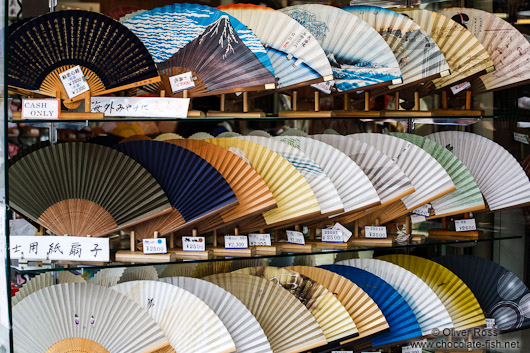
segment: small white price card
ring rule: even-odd
[[[458,232],[471,231],[476,230],[476,226],[475,219],[464,219],[460,220],[455,220],[455,230]]]
[[[471,83],[468,81],[466,81],[461,83],[450,87],[453,94],[454,95],[458,94],[458,93],[463,91],[471,87]]]
[[[288,242],[294,244],[305,245],[305,240],[304,236],[302,232],[296,231],[287,230],[286,232],[287,234],[287,238]]]
[[[430,204],[425,204],[427,205],[423,205],[413,210],[412,211],[413,214],[420,215],[420,216],[429,217],[430,215]]]
[[[156,239],[143,239],[143,253],[147,255],[148,254],[166,254],[167,252],[166,238],[158,238]]]
[[[330,353],[353,353],[353,351],[333,351]],[[372,351],[371,353],[373,353]]]
[[[225,241],[225,248],[228,249],[247,249],[248,247],[248,240],[247,236],[241,235],[227,235],[224,237]]]
[[[387,238],[387,231],[385,226],[365,226],[365,237],[368,238]]]
[[[495,329],[495,327],[496,323],[494,318],[487,318],[485,319],[486,321],[486,329]]]
[[[182,243],[183,251],[205,251],[205,237],[197,237],[185,236],[183,237],[182,238]]]
[[[425,216],[415,214],[411,214],[410,217],[412,225],[413,224],[415,224],[423,222],[426,220]]]
[[[331,229],[323,229],[322,228],[321,233],[322,242],[335,243],[343,243],[344,241],[344,236],[342,231],[341,230]]]
[[[21,119],[59,119],[60,104],[59,99],[23,99],[22,104]]]
[[[81,67],[78,65],[59,74],[59,76],[61,81],[69,98],[71,99],[85,92],[91,90],[82,71]]]
[[[253,233],[249,234],[249,245],[252,246],[271,246],[271,238],[270,234],[260,234]]]
[[[353,233],[350,231],[345,227],[339,223],[338,222],[331,228],[342,231],[344,239],[343,241],[346,242],[349,240]]]
[[[515,132],[513,132],[515,142],[516,141],[525,144],[529,144],[529,139],[528,135],[523,134]]]
[[[420,347],[406,346],[402,346],[402,353],[422,353],[422,348]]]
[[[176,75],[169,77],[169,79],[172,91],[174,93],[195,87],[195,84],[193,80],[192,74],[191,72],[187,72],[185,73]]]

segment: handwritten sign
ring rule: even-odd
[[[387,231],[385,226],[365,226],[365,237],[368,238],[377,238],[382,239],[387,238]]]
[[[339,223],[338,222],[333,225],[332,229],[334,229],[342,231],[344,239],[343,241],[346,242],[349,240],[353,233],[350,231],[345,227]]]
[[[321,236],[322,242],[335,243],[343,243],[344,241],[344,236],[342,231],[341,230],[333,229],[322,229],[321,232]]]
[[[182,241],[183,251],[205,251],[205,237],[189,237],[184,236],[183,238],[182,236]]]
[[[71,99],[81,94],[90,90],[90,88],[82,71],[81,67],[78,65],[74,67],[63,72],[58,75],[64,87],[68,97]]]
[[[455,230],[458,232],[471,231],[476,230],[476,224],[475,219],[464,219],[460,220],[455,220]]]
[[[248,247],[248,239],[246,236],[242,235],[228,235],[224,237],[225,241],[225,248],[228,249],[247,249]]]
[[[166,239],[164,238],[160,238],[154,239],[151,238],[147,239],[143,239],[143,253],[147,255],[150,254],[166,254],[167,252],[167,248]]]
[[[249,245],[252,246],[271,246],[271,238],[270,234],[258,234],[253,233],[249,234]]]
[[[21,119],[59,119],[60,104],[59,99],[23,99],[22,104]]]
[[[294,244],[305,245],[305,240],[304,236],[302,232],[296,231],[286,230],[288,242]]]
[[[187,116],[190,98],[174,98],[152,97],[91,97],[91,112],[96,113],[104,113],[105,116],[146,117],[177,118],[186,118]]]
[[[176,75],[169,77],[169,81],[171,86],[172,92],[175,93],[191,88],[195,87],[195,84],[193,80],[192,74],[191,72],[187,72],[182,74]]]
[[[418,215],[426,217],[429,217],[430,215],[430,209],[431,205],[429,204],[425,204],[413,210],[412,209],[412,213]]]
[[[11,259],[42,260],[56,260],[77,261],[90,262],[88,261],[109,262],[109,238],[85,237],[63,236],[10,236],[10,253]]]

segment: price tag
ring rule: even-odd
[[[322,229],[321,232],[322,242],[335,243],[343,243],[344,241],[344,236],[342,231],[341,230],[333,229]]]
[[[205,237],[195,237],[187,236],[189,237],[184,236],[183,238],[182,236],[182,242],[183,250],[186,251],[205,251]]]
[[[159,238],[155,239],[143,239],[143,253],[147,255],[148,254],[166,254],[167,252],[166,238]]]
[[[515,142],[516,141],[525,144],[529,144],[529,139],[528,135],[523,134],[515,132],[513,132]]]
[[[174,93],[195,87],[195,84],[193,80],[192,74],[191,72],[187,72],[182,74],[176,75],[169,77],[169,79],[172,91]]]
[[[425,204],[427,205],[423,205],[413,210],[412,209],[412,213],[418,215],[426,217],[429,217],[430,215],[430,211],[431,205],[429,204]]]
[[[22,104],[21,119],[59,119],[59,105],[60,107],[59,99],[23,99]],[[37,134],[39,132],[37,129]]]
[[[455,230],[458,232],[471,231],[476,230],[476,226],[475,219],[464,219],[460,220],[455,220]]]
[[[224,237],[225,241],[225,248],[228,249],[247,249],[248,247],[248,240],[246,236],[242,235],[228,235]]]
[[[303,233],[296,231],[286,230],[288,242],[294,244],[305,245],[305,239]]]
[[[486,329],[495,329],[496,324],[495,319],[491,318],[487,318],[485,319],[486,321]]]
[[[471,83],[468,81],[466,81],[459,84],[455,85],[451,87],[451,90],[453,94],[454,95],[458,94],[458,93],[467,89],[471,87]]]
[[[342,231],[343,235],[343,241],[346,242],[349,240],[353,233],[350,231],[345,227],[339,223],[338,222],[331,228]]]
[[[353,351],[333,351],[330,353],[353,353]],[[372,351],[371,353],[373,353]]]
[[[413,224],[424,222],[426,220],[425,216],[415,214],[410,214],[411,222]]]
[[[82,71],[81,67],[78,65],[74,67],[63,72],[59,74],[60,79],[64,87],[68,97],[71,99],[85,92],[91,90]]]
[[[252,246],[271,246],[271,238],[270,234],[249,234],[249,245]]]
[[[406,346],[402,346],[402,353],[422,353],[422,348],[420,347]]]
[[[365,237],[368,238],[387,238],[387,231],[385,226],[365,226]]]

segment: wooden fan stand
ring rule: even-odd
[[[481,236],[483,232],[477,230],[473,231],[468,231],[458,232],[451,230],[447,228],[447,217],[442,217],[442,229],[429,229],[429,237],[432,237],[434,239],[459,240],[477,239]],[[469,219],[469,213],[467,212],[463,214],[464,219]]]
[[[282,252],[303,253],[312,253],[316,251],[316,244],[306,242],[306,245],[287,243],[289,242],[276,242],[271,245],[278,246],[281,250]],[[301,228],[299,224],[295,225],[295,231],[301,231]],[[274,240],[278,240],[280,239],[276,239],[276,235]],[[279,232],[278,230],[277,235]]]
[[[181,249],[176,248],[175,240],[175,236],[173,233],[170,237],[170,247],[167,251],[175,255],[176,259],[197,260],[208,260],[214,258],[214,254],[211,249],[207,249],[204,251],[185,251]],[[195,237],[199,235],[196,229],[192,229],[192,236]]]
[[[314,111],[306,111],[298,110],[298,91],[294,90],[296,91],[292,91],[292,110],[284,110],[279,112],[278,116],[282,117],[305,118],[326,118],[335,117],[336,115],[334,111],[320,111],[320,91],[314,91]]]
[[[218,243],[217,232],[215,229],[213,232],[213,247],[209,247],[207,248],[213,251],[214,256],[219,256],[223,257],[227,256],[232,257],[252,257],[256,255],[256,251],[254,247],[249,247],[246,249],[227,249],[223,247],[218,247]],[[239,235],[239,228],[235,226],[234,231],[234,235]],[[224,244],[224,237],[223,242]]]
[[[343,110],[335,110],[334,112],[336,117],[340,117],[365,118],[377,118],[382,116],[382,112],[370,110],[370,91],[364,91],[364,110],[351,110],[350,98],[348,93],[344,93],[343,96],[344,100],[343,104],[344,104]]]
[[[430,117],[433,116],[432,111],[420,111],[420,91],[414,91],[414,107],[410,110],[399,110],[400,105],[399,102],[399,91],[394,93],[395,101],[395,110],[387,110],[383,112],[384,117],[401,118],[426,117]]]
[[[206,115],[208,117],[223,117],[246,118],[256,118],[265,117],[265,113],[261,111],[256,111],[250,112],[249,107],[248,92],[242,92],[243,108],[243,112],[229,112],[225,111],[226,99],[226,94],[220,94],[220,111],[208,111]]]
[[[465,102],[465,110],[457,109],[448,109],[448,99],[447,90],[443,90],[441,93],[441,99],[442,109],[434,109],[432,112],[433,116],[449,116],[472,117],[480,117],[486,113],[482,110],[472,110],[472,90],[465,90],[466,97]]]
[[[205,117],[205,113],[201,111],[195,110],[191,110],[191,98],[190,100],[190,104],[189,109],[187,115],[188,118],[203,118]],[[184,90],[183,92],[182,90],[182,98],[190,98],[189,96],[189,92],[188,90]],[[165,97],[165,90],[161,90],[160,93],[160,97]]]
[[[148,255],[136,250],[136,243],[135,234],[134,230],[129,233],[130,247],[130,251],[121,250],[116,253],[115,258],[117,262],[134,263],[142,263],[146,262],[159,263],[173,262],[176,260],[176,256],[173,253],[169,252],[165,254],[150,254]],[[154,238],[157,239],[159,234],[156,230],[154,233]]]

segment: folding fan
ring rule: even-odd
[[[434,211],[432,218],[447,216],[467,212],[477,211],[485,208],[484,201],[477,184],[469,171],[463,163],[445,147],[433,141],[417,135],[404,133],[390,133],[392,135],[413,143],[427,152],[441,164],[450,176],[456,188],[456,190],[430,202]]]
[[[193,277],[198,264],[197,262],[189,262],[191,263],[186,263],[170,264],[165,267],[163,271],[159,274],[160,279],[164,278],[181,276],[184,277]]]
[[[15,351],[23,353],[48,352],[71,352],[74,347],[77,351],[92,352],[107,352],[111,353],[128,352],[135,353],[150,352],[167,346],[168,342],[160,328],[144,309],[128,298],[110,289],[90,284],[68,283],[48,287],[30,295],[13,308],[13,331]]]
[[[94,12],[75,10],[66,10],[46,14],[35,18],[18,28],[9,38],[8,85],[23,89],[35,91],[45,95],[55,96],[59,90],[62,96],[66,98],[66,93],[59,77],[60,73],[75,66],[80,65],[90,87],[91,96],[104,94],[156,82],[159,78],[153,59],[144,45],[133,33],[120,23],[104,15]]]
[[[520,32],[508,22],[495,15],[479,9],[463,8],[451,8],[437,11],[459,23],[470,31],[480,42],[484,46],[491,58],[495,66],[495,71],[481,76],[473,88],[473,92],[482,92],[486,90],[493,90],[508,86],[519,85],[529,81],[530,79],[530,44]]]
[[[267,264],[265,259],[259,258],[252,258],[250,259],[237,259],[237,261],[232,261],[228,271],[229,272],[235,271],[244,268],[249,267],[266,266]]]
[[[492,211],[512,207],[519,207],[530,202],[530,181],[518,161],[506,150],[495,142],[477,134],[455,131],[446,131],[432,134],[425,137],[446,147],[462,161],[475,179],[481,192],[486,200],[488,208]]]
[[[450,316],[447,310],[433,290],[417,276],[411,272],[390,262],[373,259],[353,259],[336,262],[337,265],[345,265],[360,268],[369,272],[379,277],[393,287],[402,296],[413,311],[420,326],[423,335],[431,335],[433,329],[443,330],[445,328],[452,328],[453,324]]]
[[[206,303],[215,313],[223,323],[232,338],[236,348],[236,352],[244,353],[249,352],[259,353],[272,352],[270,345],[264,332],[257,320],[245,305],[233,295],[220,287],[208,281],[193,278],[179,277],[163,278],[161,281],[177,286],[193,294]]]
[[[136,223],[168,212],[169,200],[153,176],[139,164],[127,156],[112,149],[95,144],[79,143],[62,143],[40,149],[28,155],[9,168],[10,188],[10,205],[16,210],[58,235],[101,236]]]
[[[156,270],[153,266],[141,266],[139,267],[129,267],[125,268],[118,282],[118,283],[122,283],[141,280],[149,280],[154,281],[158,280],[158,274]]]
[[[404,299],[393,287],[377,276],[367,271],[354,267],[339,265],[329,265],[321,267],[346,277],[364,290],[375,302],[381,310],[389,326],[389,332],[383,333],[371,338],[372,346],[376,347],[402,341],[408,340],[422,336],[422,332],[413,311]]]
[[[321,328],[328,342],[334,341],[359,334],[355,324],[345,307],[342,304],[331,292],[317,282],[297,272],[282,268],[268,266],[248,267],[233,272],[261,277],[271,281],[287,290],[303,303],[315,318],[318,324]]]
[[[327,81],[333,78],[332,70],[326,55],[317,41],[307,29],[285,14],[267,7],[250,4],[234,4],[221,6],[217,8],[235,17],[253,31],[266,48],[278,81],[278,88],[290,86],[317,79]]]
[[[318,164],[306,154],[300,150],[295,148],[276,139],[254,136],[244,136],[239,138],[259,144],[279,154],[290,162],[303,176],[311,188],[316,197],[322,214],[336,213],[343,211],[343,205],[337,190],[330,179]]]
[[[108,268],[102,269],[96,273],[91,278],[87,280],[87,283],[98,285],[109,288],[116,285],[122,277],[124,273],[125,269],[124,267],[119,267],[115,268]]]
[[[295,136],[308,137],[309,135],[305,132],[299,129],[295,128],[291,128],[285,127],[284,131],[279,135],[282,136]]]
[[[274,71],[264,48],[251,31],[233,17],[221,11],[207,6],[183,3],[170,5],[143,12],[125,21],[124,25],[130,28],[143,41],[157,63],[162,75],[162,83],[158,88],[171,92],[169,77],[191,71],[193,76],[196,76],[194,88],[189,89],[189,95],[195,96],[237,91],[270,88],[275,87]]]
[[[277,208],[264,212],[260,217],[264,218],[264,222],[258,221],[255,222],[251,221],[241,225],[242,229],[247,227],[251,228],[256,226],[260,227],[317,213],[320,214],[320,210],[315,195],[301,174],[285,159],[274,151],[255,143],[235,138],[214,138],[206,141],[218,145],[247,160],[263,179],[272,193],[276,201]]]
[[[335,86],[338,91],[347,91],[377,84],[402,83],[401,75],[397,61],[390,48],[379,34],[368,24],[357,17],[336,7],[313,4],[290,6],[280,10],[303,25],[317,40],[326,54],[331,64],[335,81]]]
[[[205,132],[198,132],[188,137],[188,139],[199,140],[204,140],[212,138],[214,138],[215,137]]]
[[[420,257],[408,255],[387,255],[379,257],[379,259],[393,263],[414,273],[426,283],[438,296],[449,313],[455,329],[466,329],[487,324],[483,312],[476,298],[466,284],[451,271],[437,263]]]
[[[168,283],[156,281],[134,281],[115,285],[112,289],[128,297],[141,306],[157,323],[163,331],[176,352],[218,352],[235,352],[234,342],[223,323],[211,308],[199,298],[186,290]]]
[[[35,144],[28,146],[25,147],[18,151],[18,152],[15,156],[11,157],[8,161],[8,167],[10,167],[28,155],[42,148],[50,146],[50,142],[48,141],[42,141]]]
[[[371,26],[381,35],[392,50],[398,62],[403,79],[403,83],[406,84],[428,78],[434,78],[449,74],[449,67],[445,58],[439,48],[429,35],[426,34],[419,25],[406,16],[385,8],[374,6],[347,6],[341,8],[351,13],[360,18]]]
[[[449,255],[436,258],[434,260],[449,269],[462,279],[471,290],[477,299],[487,316],[495,319],[495,323],[501,332],[505,332],[530,327],[530,312],[528,311],[530,296],[530,291],[526,285],[514,274],[503,267],[491,261],[473,256],[467,255]]]
[[[469,77],[492,70],[494,66],[494,64],[484,47],[473,34],[457,23],[444,15],[427,10],[419,9],[394,9],[397,11],[409,17],[421,27],[432,39],[438,46],[442,52],[450,68],[451,74],[433,81],[434,85],[438,89],[451,86]]]
[[[231,265],[231,261],[219,261],[215,262],[202,262],[198,264],[194,272],[193,277],[196,278],[202,278],[207,276],[219,274],[228,272]]]
[[[159,141],[164,141],[178,139],[183,139],[183,137],[175,133],[164,133],[162,134],[157,136],[154,140]]]
[[[327,343],[324,334],[314,318],[306,307],[292,295],[271,281],[255,276],[233,273],[226,273],[205,277],[204,279],[221,287],[236,297],[249,309],[261,326],[267,337],[273,352],[300,352],[320,346]]]
[[[359,338],[366,337],[388,329],[389,325],[385,317],[378,306],[366,292],[350,280],[330,270],[318,267],[304,266],[290,266],[285,269],[294,271],[308,277],[328,289],[342,304],[352,318],[359,332]]]
[[[272,137],[269,133],[263,130],[253,130],[247,135],[250,136],[255,136],[268,137]]]
[[[43,288],[55,285],[53,275],[48,272],[37,275],[24,284],[11,300],[13,306],[31,294]],[[67,283],[85,283],[86,281],[81,277],[75,275],[68,271],[61,271],[58,275],[58,284]]]
[[[234,137],[238,137],[242,135],[236,132],[228,131],[226,131],[216,136],[218,138],[225,138],[225,137],[229,138]]]

